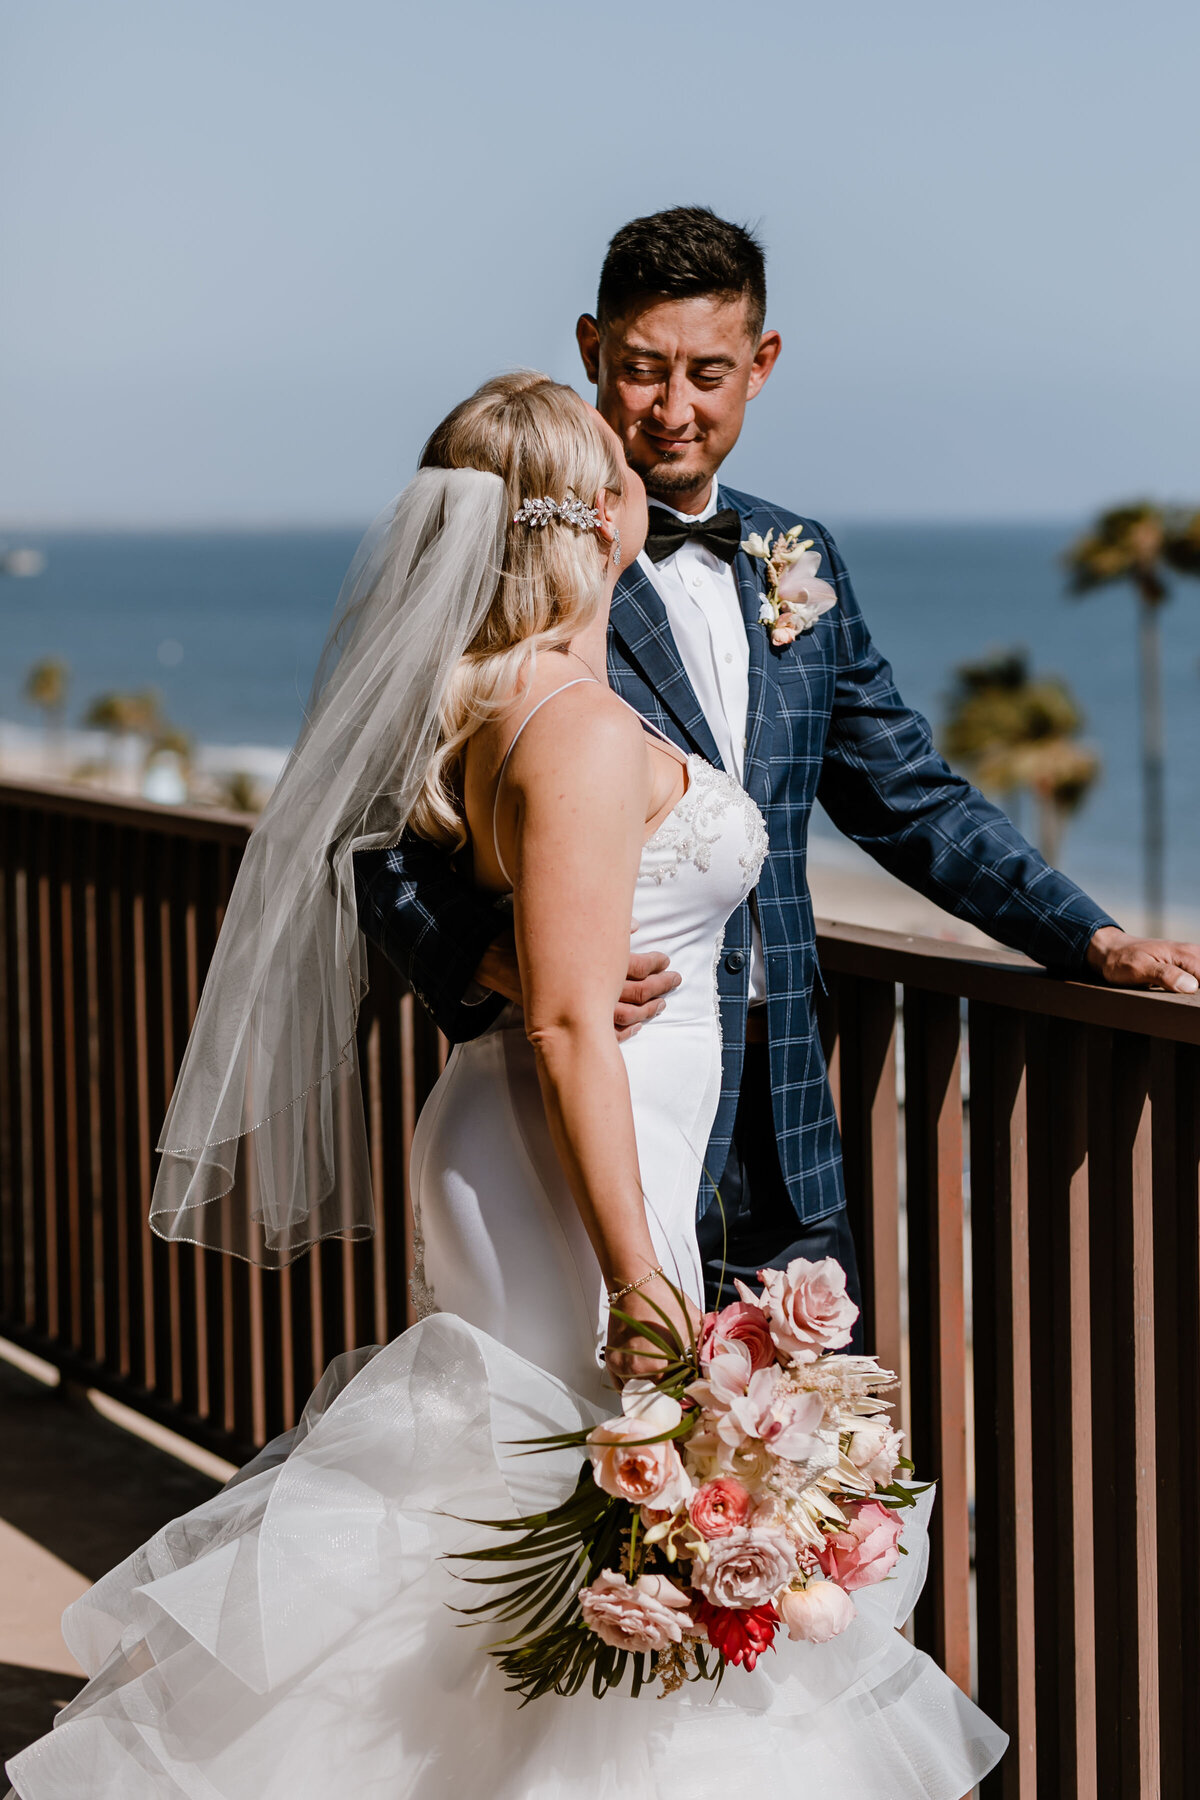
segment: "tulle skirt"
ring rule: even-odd
[[[486,1652],[494,1628],[468,1622],[455,1609],[476,1600],[447,1554],[489,1541],[475,1521],[555,1503],[575,1485],[579,1455],[515,1456],[513,1442],[597,1422],[597,1411],[548,1374],[452,1315],[433,1315],[384,1349],[338,1360],[313,1396],[300,1427],[261,1455],[214,1499],[170,1524],[68,1610],[63,1633],[91,1679],[46,1736],[7,1764],[20,1800],[580,1800],[700,1800],[754,1789],[795,1800],[960,1800],[1002,1755],[1007,1739],[934,1665],[898,1635],[925,1578],[929,1496],[909,1515],[897,1577],[857,1594],[858,1619],[830,1645],[793,1644],[782,1636],[753,1673],[731,1667],[720,1687],[696,1682],[671,1695],[546,1697],[522,1708]]]

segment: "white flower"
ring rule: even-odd
[[[773,534],[769,531],[765,539],[757,533],[751,533],[749,537],[740,544],[741,549],[753,557],[767,559],[770,554],[770,543]]]
[[[635,1378],[626,1382],[621,1393],[622,1411],[625,1417],[639,1420],[645,1428],[645,1437],[655,1437],[672,1430],[681,1422],[682,1408],[678,1400],[660,1392],[654,1382],[645,1378]]]
[[[760,623],[767,624],[774,624],[778,616],[778,610],[770,599],[764,596],[761,602],[758,618]]]
[[[853,1430],[847,1454],[850,1461],[866,1478],[885,1486],[892,1480],[902,1449],[903,1433],[894,1429],[887,1415],[874,1415],[861,1420]]]

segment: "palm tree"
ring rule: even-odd
[[[66,662],[54,657],[46,657],[33,664],[25,677],[24,694],[27,700],[45,715],[47,732],[56,762],[61,760],[62,729],[70,680],[70,671]]]
[[[1083,596],[1112,581],[1130,581],[1138,597],[1145,914],[1146,931],[1154,937],[1162,933],[1165,898],[1165,729],[1162,687],[1161,607],[1169,597],[1168,570],[1200,577],[1200,511],[1165,508],[1144,500],[1104,512],[1089,532],[1070,547],[1064,555],[1072,595]]]
[[[1083,715],[1065,683],[1054,677],[1031,678],[1027,652],[1017,649],[999,652],[956,670],[956,686],[950,697],[942,740],[947,756],[967,766],[981,787],[1002,797],[1030,791],[1036,807],[1038,844],[1049,863],[1057,862],[1066,823],[1082,804],[1100,769],[1099,756],[1074,740],[1083,725]]]
[[[113,745],[129,737],[155,739],[164,728],[159,697],[152,689],[137,693],[127,694],[112,692],[97,697],[88,707],[83,720],[85,727],[105,731]],[[110,772],[112,759],[110,753],[108,760]]]

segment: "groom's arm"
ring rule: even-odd
[[[357,853],[354,860],[358,919],[361,929],[403,976],[449,1041],[456,1043],[476,1038],[491,1024],[508,1000],[523,1000],[509,903],[494,901],[458,872],[444,850],[408,831],[394,848]],[[630,957],[626,980],[614,1017],[614,1029],[621,1039],[633,1036],[662,1012],[666,997],[681,981],[663,954],[645,951]]]
[[[893,874],[949,912],[1045,965],[1082,972],[1095,933],[1116,923],[1077,886],[1047,864],[1002,811],[949,767],[935,749],[928,721],[902,701],[887,662],[874,647],[836,544],[824,533],[830,573],[838,595],[835,623],[838,655],[837,683],[818,796],[835,824]]]
[[[493,1021],[505,1003],[504,994],[480,988],[475,976],[496,938],[511,930],[511,916],[457,871],[444,850],[408,831],[394,848],[358,852],[354,858],[358,921],[365,934],[399,970],[447,1038],[456,1043],[475,1038]]]

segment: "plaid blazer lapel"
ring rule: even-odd
[[[743,551],[738,551],[734,566],[749,643],[747,734],[743,784],[752,797],[765,801],[768,789],[768,773],[774,724],[779,712],[780,692],[775,675],[767,630],[758,619],[765,588],[758,564]],[[738,508],[746,534],[753,529],[753,515]],[[732,505],[732,498],[721,491],[719,505]]]
[[[610,628],[629,658],[641,671],[656,696],[697,751],[718,768],[724,767],[710,728],[682,664],[661,597],[644,571],[635,562],[615,586],[610,615]]]

